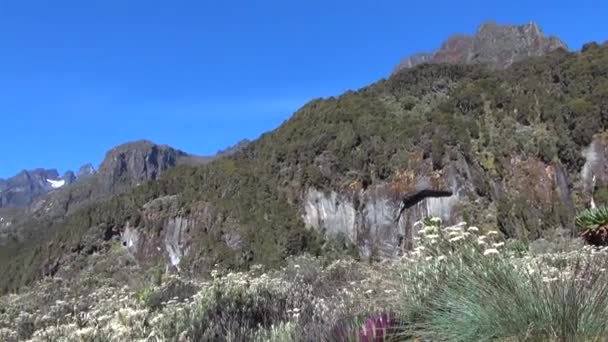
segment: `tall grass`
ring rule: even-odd
[[[402,308],[409,316],[412,333],[424,340],[438,341],[608,341],[608,276],[604,271],[606,264],[605,257],[582,252],[569,255],[567,262],[561,264],[561,270],[550,266],[546,259],[524,258],[517,258],[504,251],[498,253],[487,253],[487,243],[479,244],[480,241],[488,241],[468,234],[455,245],[441,241],[443,234],[431,234],[440,237],[426,250],[435,255],[430,261],[428,256],[422,256],[425,262],[404,273],[404,290],[402,294]],[[438,261],[437,254],[442,253],[443,257]]]

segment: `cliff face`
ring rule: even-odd
[[[440,217],[445,223],[456,224],[462,220],[461,202],[474,195],[474,187],[468,179],[472,174],[465,161],[462,159],[440,171],[433,171],[430,160],[419,160],[418,166],[401,172],[389,182],[383,182],[364,189],[360,185],[338,191],[323,192],[311,187],[303,194],[302,207],[302,218],[307,227],[317,230],[334,238],[341,235],[358,247],[359,253],[363,258],[380,258],[395,257],[413,246],[414,224],[428,216]],[[411,195],[426,190],[442,191],[452,194],[448,196],[435,197],[431,195],[421,196],[413,201],[405,203],[404,199]]]
[[[424,63],[476,64],[484,64],[496,68],[505,68],[520,60],[530,57],[544,55],[559,48],[568,50],[566,44],[556,37],[546,37],[538,26],[534,22],[524,25],[517,26],[509,25],[499,25],[491,21],[480,26],[474,35],[458,35],[450,37],[438,50],[432,53],[418,54],[406,58],[395,68],[395,72]]]
[[[137,141],[118,146],[109,151],[100,166],[99,171],[99,180],[105,191],[111,192],[117,192],[123,189],[129,188],[145,181],[157,179],[161,174],[174,167],[179,163],[180,159],[188,157],[188,154],[163,145],[157,145],[147,141]]]

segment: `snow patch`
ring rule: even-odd
[[[55,180],[47,179],[47,182],[50,183],[51,187],[55,189],[59,188],[65,185],[65,180]]]

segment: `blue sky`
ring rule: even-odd
[[[348,89],[355,89],[387,76],[400,59],[415,52],[433,50],[448,36],[455,33],[473,33],[480,23],[487,20],[518,24],[536,21],[545,33],[558,35],[573,49],[579,49],[584,42],[594,40],[602,42],[608,39],[608,1],[501,1],[491,5],[486,1],[357,1],[308,1],[162,1],[146,0],[62,1],[0,0],[0,177],[5,178],[25,169],[40,167],[56,168],[62,172],[88,162],[98,165],[107,149],[129,140],[144,139],[167,144],[195,154],[211,154],[244,138],[251,138],[276,127],[311,98],[337,95]]]

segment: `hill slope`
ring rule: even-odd
[[[35,219],[26,224],[39,232],[22,242],[11,243],[0,251],[0,274],[9,275],[0,279],[0,289],[13,290],[44,275],[73,276],[116,246],[126,248],[143,268],[163,262],[184,272],[204,272],[216,263],[229,268],[243,268],[255,263],[279,265],[286,256],[306,251],[316,254],[350,249],[366,259],[394,255],[412,244],[412,223],[429,213],[453,222],[464,220],[477,223],[483,228],[497,227],[506,235],[529,239],[569,231],[575,209],[585,206],[594,193],[598,202],[608,200],[608,137],[604,133],[608,120],[608,46],[589,45],[581,54],[558,50],[546,56],[518,62],[503,70],[477,65],[426,64],[399,72],[368,87],[333,98],[312,100],[281,126],[235,154],[198,167],[181,166],[104,203],[83,208],[60,220]],[[402,208],[403,199],[421,189],[452,193],[450,197],[426,198]]]

